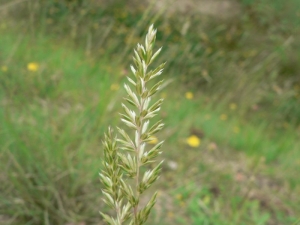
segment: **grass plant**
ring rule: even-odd
[[[120,122],[116,113],[123,109],[118,103],[127,92],[118,88],[127,74],[128,52],[143,35],[146,24],[155,22],[159,29],[156,44],[167,46],[160,55],[160,60],[169,60],[162,75],[164,79],[172,78],[174,83],[157,94],[153,99],[160,97],[167,99],[159,115],[168,126],[155,136],[166,141],[161,180],[158,184],[159,197],[148,220],[150,224],[196,224],[202,222],[208,224],[297,224],[300,216],[299,153],[299,65],[299,45],[295,37],[299,36],[299,23],[297,1],[264,0],[244,1],[240,4],[242,13],[232,20],[225,20],[199,14],[158,14],[153,8],[146,10],[144,5],[134,6],[123,1],[114,1],[106,8],[97,1],[82,1],[82,5],[70,4],[65,1],[4,1],[0,2],[0,121],[0,224],[10,225],[71,224],[104,224],[99,219],[99,206],[103,212],[109,212],[99,193],[99,169],[100,147],[106,127],[110,124],[131,131]],[[188,141],[191,136],[194,141],[192,147]],[[145,199],[151,199],[146,191]],[[39,66],[28,66],[31,62]],[[181,32],[184,26],[187,32]]]
[[[143,193],[158,179],[161,168],[162,161],[152,169],[143,172],[143,167],[150,164],[151,165],[156,161],[155,159],[161,152],[159,151],[164,141],[157,143],[152,149],[147,149],[147,142],[153,141],[153,135],[160,131],[163,127],[163,123],[159,121],[155,123],[150,127],[150,120],[159,112],[163,99],[160,99],[150,106],[151,97],[162,87],[163,79],[156,83],[150,88],[148,82],[162,74],[164,63],[159,66],[155,69],[149,71],[149,67],[161,51],[161,47],[154,54],[153,50],[156,36],[156,31],[151,24],[145,38],[145,46],[138,44],[133,58],[135,65],[130,67],[134,76],[134,80],[127,77],[134,89],[132,90],[126,83],[124,86],[128,95],[124,100],[136,109],[131,111],[125,104],[121,104],[124,112],[121,116],[123,123],[132,130],[134,134],[134,139],[124,130],[118,127],[119,134],[123,137],[120,139],[114,138],[110,128],[104,142],[104,153],[103,166],[104,168],[100,174],[101,180],[105,188],[102,190],[105,203],[114,209],[116,213],[116,217],[112,217],[106,214],[101,213],[108,224],[115,225],[122,225],[129,219],[129,224],[136,225],[143,225],[147,220],[150,212],[156,201],[157,191],[145,206],[141,206],[140,199]],[[120,143],[119,147],[116,142]],[[130,182],[129,178],[134,182]]]

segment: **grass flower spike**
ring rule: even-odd
[[[128,95],[125,99],[127,104],[122,103],[123,112],[121,114],[121,121],[129,128],[125,130],[118,127],[120,138],[114,137],[112,129],[109,130],[105,137],[104,144],[104,154],[103,169],[99,176],[104,187],[103,190],[104,202],[115,211],[115,216],[110,216],[101,212],[103,217],[108,224],[119,225],[124,224],[137,225],[141,225],[146,222],[150,212],[155,203],[157,194],[155,193],[147,204],[141,207],[140,200],[141,195],[159,178],[162,162],[156,164],[150,170],[140,169],[149,165],[153,165],[156,161],[156,157],[162,152],[160,151],[163,141],[155,143],[155,146],[148,147],[148,143],[153,143],[153,136],[163,128],[163,123],[159,121],[151,125],[151,119],[156,116],[164,99],[152,103],[151,98],[161,87],[163,81],[161,80],[150,86],[149,81],[161,75],[165,62],[153,70],[149,70],[150,65],[160,53],[161,48],[154,53],[153,51],[156,35],[156,31],[151,24],[146,36],[145,45],[138,44],[135,50],[133,60],[135,64],[130,66],[134,78],[128,78],[129,84],[125,84],[124,87]]]

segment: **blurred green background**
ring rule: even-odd
[[[124,95],[123,84],[130,73],[129,67],[135,45],[142,41],[149,25],[154,23],[158,30],[156,46],[164,48],[156,63],[168,61],[163,76],[166,86],[157,96],[166,98],[159,117],[166,123],[164,130],[157,135],[157,140],[165,139],[163,157],[165,161],[161,179],[152,187],[159,190],[159,198],[148,224],[237,225],[263,225],[300,224],[300,44],[300,2],[296,0],[183,0],[165,1],[111,0],[0,0],[0,224],[9,225],[99,225],[104,224],[98,211],[109,211],[101,200],[101,186],[98,175],[101,166],[103,134],[109,125],[119,125],[120,104]]]

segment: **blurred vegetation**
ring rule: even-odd
[[[286,3],[280,0],[272,1],[255,1],[241,0],[241,11],[237,16],[227,19],[203,15],[197,12],[181,13],[176,12],[165,15],[164,8],[158,10],[154,5],[136,1],[127,2],[115,0],[110,2],[102,1],[65,1],[46,0],[38,2],[32,2],[18,6],[18,10],[14,9],[11,13],[15,19],[22,20],[30,18],[21,28],[35,32],[43,32],[50,36],[58,39],[64,36],[72,46],[83,46],[87,54],[91,54],[95,57],[107,57],[125,65],[131,60],[130,54],[135,44],[140,40],[148,23],[155,23],[159,28],[158,43],[167,47],[161,60],[168,61],[167,73],[194,88],[198,88],[209,95],[214,92],[214,101],[219,102],[221,98],[228,102],[233,101],[243,106],[245,115],[252,115],[251,106],[256,105],[263,111],[273,110],[273,120],[281,123],[286,121],[294,125],[300,125],[300,106],[299,102],[300,90],[300,81],[297,73],[299,69],[299,53],[296,49],[300,48],[296,38],[299,33],[299,3],[295,0]]]
[[[166,164],[161,186],[161,200],[158,204],[152,224],[294,224],[300,216],[299,180],[298,176],[299,166],[300,106],[300,45],[297,39],[300,33],[300,3],[296,0],[244,0],[236,1],[238,14],[227,18],[203,14],[193,10],[188,12],[168,11],[169,5],[157,9],[155,0],[148,3],[141,1],[62,0],[20,1],[0,0],[0,95],[1,99],[0,116],[1,123],[0,134],[0,224],[102,224],[98,212],[102,206],[98,174],[101,158],[101,141],[104,128],[111,123],[118,123],[118,101],[125,93],[119,88],[127,75],[133,47],[141,40],[149,24],[154,23],[158,29],[157,46],[163,46],[162,55],[158,61],[168,61],[164,76],[169,84],[161,94],[166,100],[161,116],[167,123],[163,138],[167,139],[165,152]],[[200,139],[198,148],[191,148],[185,141],[191,134]]]

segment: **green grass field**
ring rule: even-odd
[[[157,46],[164,45],[162,55],[157,61],[168,61],[164,76],[167,85],[158,95],[166,99],[159,117],[167,124],[157,138],[166,140],[161,157],[165,159],[162,175],[154,188],[159,190],[159,198],[148,224],[277,225],[297,225],[300,221],[300,169],[299,135],[300,113],[299,46],[297,40],[299,19],[292,18],[294,7],[279,1],[267,4],[262,1],[240,1],[244,13],[238,21],[219,21],[209,17],[189,18],[191,24],[196,26],[196,32],[187,32],[186,36],[180,34],[180,26],[186,22],[183,18],[165,17],[163,13],[154,13],[152,6],[137,7],[136,11],[119,0],[108,7],[96,8],[84,1],[79,8],[74,0],[70,5],[53,1],[37,3],[29,1],[8,7],[9,1],[0,1],[0,74],[0,224],[21,225],[59,224],[74,225],[104,224],[99,212],[108,210],[101,199],[101,185],[98,174],[101,166],[103,135],[109,125],[120,125],[119,120],[120,103],[125,94],[123,87],[129,68],[133,46],[141,40],[150,22],[155,22],[158,32]]]

